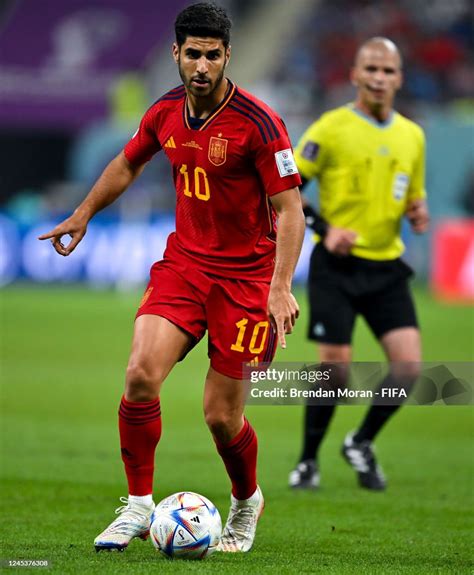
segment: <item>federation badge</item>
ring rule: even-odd
[[[217,166],[224,164],[226,161],[226,155],[228,140],[222,138],[216,137],[211,137],[209,143],[208,158],[211,163]]]

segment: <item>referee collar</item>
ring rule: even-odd
[[[382,122],[378,122],[354,106],[354,102],[347,105],[354,113],[374,126],[378,128],[385,128],[389,127],[393,123],[394,115],[394,110],[391,110],[389,115],[387,119]]]

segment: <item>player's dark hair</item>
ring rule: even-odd
[[[225,10],[213,3],[205,2],[200,2],[189,6],[179,13],[175,22],[175,27],[176,41],[179,47],[185,43],[187,36],[219,38],[222,39],[224,47],[227,48],[230,42],[230,31],[232,23]]]

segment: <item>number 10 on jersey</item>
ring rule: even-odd
[[[263,351],[267,337],[269,325],[269,321],[262,321],[255,324],[251,336],[248,346],[248,350],[253,354],[258,354]],[[243,317],[240,321],[235,323],[235,324],[238,329],[236,340],[231,346],[231,350],[239,352],[244,352],[245,348],[243,344],[244,337],[246,333],[249,320]]]
[[[203,201],[208,201],[210,198],[210,189],[207,174],[203,168],[196,166],[193,173],[193,190],[191,189],[190,180],[190,176],[187,165],[183,164],[179,170],[184,179],[184,195],[188,197],[193,197],[193,195],[197,198]]]

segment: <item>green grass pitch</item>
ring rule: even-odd
[[[141,295],[56,287],[36,289],[27,286],[6,288],[1,297],[1,437],[2,511],[0,559],[48,559],[52,565],[46,572],[65,574],[239,573],[272,575],[313,573],[336,574],[456,574],[472,572],[473,436],[473,412],[471,407],[408,407],[400,411],[377,441],[378,455],[390,481],[387,493],[368,493],[357,488],[354,474],[338,454],[346,430],[353,429],[363,414],[363,407],[339,407],[321,454],[322,488],[316,493],[292,493],[287,486],[287,474],[296,461],[300,445],[302,407],[252,406],[247,412],[259,435],[259,480],[266,498],[266,509],[260,522],[254,549],[247,555],[216,554],[203,562],[178,562],[162,559],[149,542],[134,541],[124,553],[94,553],[92,539],[111,521],[119,496],[127,494],[118,447],[117,410],[130,343],[133,316]],[[205,494],[218,506],[224,521],[228,511],[229,483],[202,418],[201,396],[207,361],[205,345],[200,345],[174,370],[165,385],[162,398],[164,432],[156,459],[155,500],[179,490],[193,490]],[[415,291],[424,335],[424,359],[433,361],[472,360],[473,310],[463,306],[447,307],[433,301],[422,288]],[[305,297],[298,291],[303,314],[295,333],[288,338],[289,349],[278,354],[278,360],[314,361],[314,346],[305,340]],[[381,355],[364,325],[357,326],[355,360],[379,360]]]

